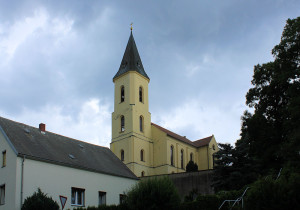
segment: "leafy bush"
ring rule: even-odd
[[[169,177],[166,176],[161,178],[156,178],[156,177],[148,179],[142,180],[138,183],[127,193],[127,197],[125,200],[125,204],[131,209],[140,209],[138,210],[147,209],[175,209],[180,203],[180,198],[178,194],[177,190],[172,182]]]
[[[52,198],[47,196],[46,194],[42,192],[40,188],[38,188],[37,192],[33,192],[35,193],[31,196],[26,198],[23,205],[22,206],[21,210],[42,210],[40,209],[47,210],[59,210],[59,206],[57,202],[52,199]]]
[[[245,205],[246,209],[252,210],[261,209],[270,209],[274,210],[289,209],[289,210],[298,209],[300,205],[300,173],[286,173],[281,176],[278,180],[270,179],[272,178],[261,179],[252,184],[250,189],[247,193],[245,199]]]
[[[191,160],[191,162],[190,160],[186,166],[186,172],[193,172],[198,171],[198,165]]]

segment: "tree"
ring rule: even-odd
[[[59,210],[59,206],[57,202],[52,199],[52,198],[47,196],[46,194],[42,192],[40,188],[38,188],[37,192],[33,192],[35,193],[31,196],[26,198],[23,205],[22,206],[21,210],[42,210],[40,209],[47,210]]]
[[[249,155],[253,157],[261,167],[259,168],[266,173],[269,169],[281,167],[288,162],[295,162],[299,158],[300,144],[299,146],[300,134],[300,43],[300,17],[292,20],[288,19],[281,38],[281,42],[273,48],[272,52],[275,61],[260,65],[260,63],[254,67],[254,73],[252,83],[254,87],[249,90],[246,96],[246,103],[249,107],[254,108],[254,114],[248,118],[245,133],[241,133],[248,137],[250,147],[249,150]]]
[[[169,177],[166,176],[161,178],[151,178],[139,181],[127,194],[127,197],[125,203],[129,209],[154,209],[152,210],[159,209],[175,209],[180,203],[180,199],[177,190],[172,182]]]
[[[254,109],[253,113],[246,111],[242,117],[241,137],[236,143],[234,149],[231,145],[225,144],[219,144],[220,151],[216,153],[216,165],[214,175],[214,186],[216,190],[226,190],[239,189],[243,186],[256,180],[259,175],[265,175],[286,165],[291,166],[297,170],[300,169],[299,153],[300,149],[300,62],[300,17],[292,20],[288,19],[281,38],[281,42],[273,48],[272,53],[274,57],[274,61],[263,64],[259,64],[254,67],[253,79],[251,82],[254,87],[250,88],[246,96],[246,103],[249,107]]]
[[[215,163],[213,181],[213,185],[216,191],[223,190],[230,190],[233,188],[233,184],[231,178],[231,174],[233,171],[232,165],[234,161],[233,152],[233,147],[229,144],[223,144],[219,143],[218,145],[219,147],[219,151],[215,153],[214,158],[215,156]]]
[[[198,171],[198,165],[191,160],[190,160],[186,166],[186,172],[194,172]]]

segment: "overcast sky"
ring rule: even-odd
[[[73,138],[108,147],[111,140],[111,115],[113,111],[114,89],[112,78],[118,70],[130,33],[130,23],[133,22],[133,33],[145,70],[150,78],[149,91],[149,104],[153,122],[192,140],[196,140],[214,134],[219,143],[233,143],[239,138],[241,123],[240,117],[247,108],[245,104],[245,95],[250,87],[254,65],[272,61],[271,49],[280,42],[281,34],[287,18],[295,18],[300,15],[300,0],[194,0],[178,1],[174,0],[154,1],[131,0],[107,1],[83,1],[75,0],[29,1],[0,0],[0,116],[36,127],[42,122],[46,124],[46,130]]]

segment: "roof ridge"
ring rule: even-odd
[[[151,125],[153,125],[155,126],[164,132],[168,135],[174,138],[183,142],[191,145],[195,147],[199,147],[203,146],[207,144],[207,142],[202,142],[203,141],[207,140],[208,138],[209,140],[208,144],[209,143],[213,136],[214,135],[207,137],[203,138],[198,140],[192,141],[187,138],[167,129],[152,122],[151,121]],[[200,141],[202,144],[199,144]],[[177,136],[179,137],[176,137]]]

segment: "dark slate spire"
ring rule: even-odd
[[[129,71],[135,71],[150,80],[143,67],[143,65],[138,52],[134,39],[132,32],[131,30],[131,32],[126,49],[119,69],[115,76],[114,75],[113,80],[118,77],[124,74]]]

